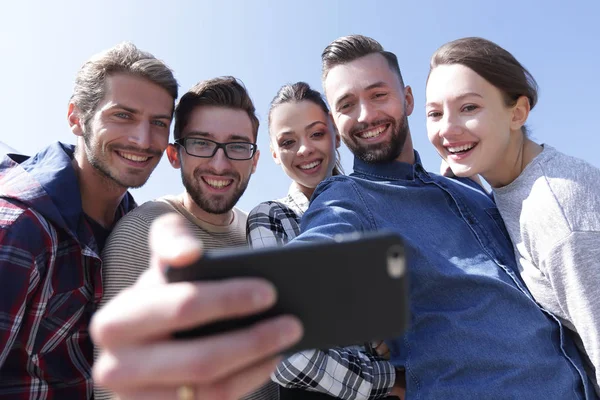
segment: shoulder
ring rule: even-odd
[[[126,229],[132,229],[145,227],[149,228],[153,221],[165,214],[173,212],[177,212],[175,208],[167,202],[160,199],[149,201],[137,207],[121,218],[115,227],[114,231]]]
[[[260,204],[253,209],[248,216],[247,227],[247,239],[251,247],[256,248],[278,246],[285,244],[290,240],[299,234],[300,217],[288,206],[277,201],[267,201]]]
[[[121,218],[113,230],[108,239],[102,253],[103,269],[104,302],[113,297],[119,291],[133,284],[142,272],[146,270],[150,262],[149,233],[153,221],[163,214],[176,211],[173,207],[167,203],[159,200],[153,200],[143,204]]]
[[[9,247],[15,246],[24,251],[27,251],[34,255],[43,253],[52,243],[56,232],[52,224],[37,211],[13,199],[0,198],[0,243],[6,251]]]
[[[170,212],[177,212],[172,206],[165,202],[158,200],[154,200],[143,204],[125,215],[118,221],[107,240],[103,253],[103,261],[110,262],[115,254],[120,258],[127,252],[138,253],[143,253],[147,252],[149,234],[152,223],[159,217]]]
[[[280,226],[285,222],[291,222],[299,225],[300,218],[296,212],[286,205],[277,201],[269,201],[258,204],[249,214],[247,221],[247,230],[249,234],[256,229],[267,227],[271,229],[279,230],[278,226]]]
[[[267,201],[259,204],[251,210],[248,215],[248,219],[266,215],[269,216],[273,216],[280,213],[284,213],[294,212],[288,206],[278,201]]]
[[[338,175],[326,179],[319,184],[316,188],[311,199],[311,204],[319,197],[323,198],[338,197],[348,194],[352,194],[358,192],[361,184],[362,179],[354,176]]]
[[[583,160],[553,150],[536,166],[537,172],[533,172],[531,183],[530,198],[540,203],[544,203],[551,199],[555,202],[572,230],[592,230],[597,231],[600,227],[600,185],[600,169]]]

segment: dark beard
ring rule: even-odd
[[[218,195],[209,197],[204,194],[200,188],[198,181],[202,179],[200,176],[196,177],[202,171],[194,170],[192,179],[188,179],[181,168],[181,175],[183,184],[187,192],[200,209],[212,214],[224,214],[232,210],[239,200],[245,191],[250,179],[250,175],[243,183],[240,179],[240,185],[228,198]],[[240,178],[238,174],[235,178]]]
[[[408,119],[406,115],[399,122],[394,120],[382,121],[378,121],[369,125],[360,125],[352,129],[348,139],[343,134],[342,138],[345,144],[356,157],[361,160],[368,163],[388,163],[394,161],[402,152],[405,143],[409,133]],[[385,143],[378,143],[370,145],[360,145],[354,138],[353,133],[356,131],[361,131],[369,128],[369,126],[380,126],[382,122],[391,124],[391,137],[389,142]]]

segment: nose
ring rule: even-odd
[[[128,140],[137,147],[145,149],[149,148],[151,144],[151,127],[149,121],[141,121],[134,127],[130,133]]]
[[[314,147],[310,142],[309,140],[305,140],[300,143],[297,154],[301,156],[307,156],[313,153],[314,149]]]
[[[456,117],[450,113],[446,112],[443,118],[438,122],[440,123],[439,130],[439,135],[444,138],[449,137],[453,137],[459,135],[463,133],[463,131]]]
[[[373,121],[376,113],[375,107],[373,105],[366,101],[361,101],[359,105],[359,111],[358,122],[363,123],[369,123]]]
[[[231,161],[227,158],[225,154],[224,149],[219,148],[215,154],[209,160],[208,164],[217,172],[220,172],[231,169]]]

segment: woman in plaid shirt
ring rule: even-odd
[[[250,212],[247,223],[247,234],[249,245],[257,248],[284,245],[300,233],[300,219],[308,207],[310,198],[318,184],[331,176],[342,173],[337,150],[340,145],[340,138],[329,116],[329,110],[320,93],[310,88],[307,83],[299,82],[282,86],[271,103],[268,120],[272,155],[275,161],[293,181],[285,198],[261,203]],[[344,399],[374,399],[389,396],[395,380],[395,371],[392,365],[372,351],[357,346],[352,348],[336,348],[325,351],[311,350],[296,354],[281,363],[271,378],[281,386],[280,399],[329,399],[333,396]]]

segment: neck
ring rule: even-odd
[[[300,191],[302,193],[309,199],[311,198],[315,190],[315,188],[310,188],[300,184],[298,182],[294,182],[297,187]]]
[[[404,144],[402,150],[400,154],[395,160],[401,162],[410,164],[414,164],[415,162],[414,150],[413,148],[412,139],[410,133],[408,133]]]
[[[83,211],[91,218],[104,227],[109,229],[113,225],[116,211],[127,190],[127,189],[118,185],[93,167],[88,161],[86,156],[83,151],[78,148],[73,159],[72,164],[75,171],[80,189],[81,198]]]
[[[505,186],[513,182],[523,171],[526,167],[536,156],[542,152],[543,147],[528,138],[519,130],[511,132],[507,153],[498,164],[494,165],[490,171],[481,174],[484,178],[493,188],[497,188]]]
[[[181,197],[181,202],[184,208],[200,220],[213,225],[220,226],[227,226],[232,223],[234,218],[234,214],[233,210],[230,210],[225,213],[221,214],[214,214],[206,211],[199,207],[194,201],[189,194],[190,193],[185,192]]]

